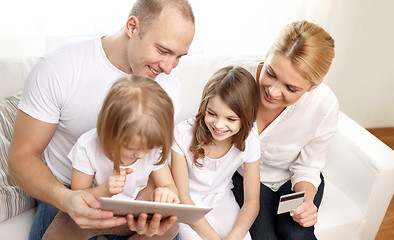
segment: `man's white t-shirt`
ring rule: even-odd
[[[92,129],[81,136],[68,155],[69,159],[71,159],[73,168],[88,175],[94,176],[92,187],[95,187],[108,181],[108,179],[113,169],[113,162],[107,158],[102,149],[97,134],[97,129]],[[163,167],[165,163],[158,165],[154,165],[159,161],[161,149],[155,148],[145,155],[144,159],[139,159],[134,163],[128,166],[121,166],[121,168],[129,168],[133,169],[133,172],[127,175],[123,192],[112,196],[112,198],[123,199],[135,199],[139,192],[141,190],[147,185],[148,179],[152,171],[156,171]]]
[[[20,110],[41,121],[58,125],[55,133],[44,153],[48,166],[57,178],[64,184],[70,184],[72,167],[67,155],[79,137],[84,133],[96,127],[97,116],[105,96],[114,82],[121,77],[128,75],[117,68],[108,60],[102,47],[101,38],[90,38],[66,43],[54,49],[39,59],[33,67],[27,77],[21,101],[19,105]],[[172,99],[176,115],[180,110],[180,98],[181,88],[180,83],[173,74],[161,74],[155,79]]]
[[[204,165],[201,167],[197,167],[193,162],[194,156],[190,149],[193,137],[192,129],[195,119],[191,118],[176,125],[174,132],[174,141],[172,149],[179,154],[185,156],[187,162],[189,179],[189,188],[192,199],[195,197],[199,198],[211,194],[225,192],[233,188],[232,177],[236,170],[245,163],[249,163],[259,160],[260,156],[260,144],[257,136],[257,132],[251,130],[251,132],[245,141],[245,150],[241,151],[233,145],[229,151],[222,157],[217,159],[213,159],[206,156],[204,159],[199,159],[199,162]]]

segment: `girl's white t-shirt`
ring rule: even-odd
[[[69,153],[68,157],[72,162],[73,168],[88,175],[94,176],[92,188],[106,182],[107,182],[110,175],[113,169],[113,162],[106,157],[99,143],[96,129],[92,129],[80,137]],[[142,190],[147,184],[149,176],[152,171],[156,171],[163,167],[165,163],[158,165],[153,165],[158,162],[160,158],[160,149],[155,148],[145,155],[144,159],[139,159],[134,163],[128,166],[121,166],[121,168],[129,168],[133,169],[133,172],[127,175],[124,190],[122,193],[112,196],[112,198],[123,199],[135,199],[140,190]]]
[[[172,149],[179,154],[185,156],[187,162],[189,179],[190,192],[191,198],[204,196],[215,193],[224,192],[233,189],[232,177],[236,170],[244,164],[259,160],[260,156],[260,144],[256,131],[251,131],[245,142],[245,150],[241,151],[233,145],[229,151],[222,157],[217,159],[206,157],[203,159],[199,159],[199,162],[203,164],[203,167],[197,167],[193,162],[194,156],[190,150],[191,143],[193,138],[192,129],[195,119],[191,118],[176,125],[174,132],[174,141]]]

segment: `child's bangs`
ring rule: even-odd
[[[139,119],[140,120],[130,122],[127,127],[126,131],[124,131],[124,139],[122,142],[129,146],[135,146],[135,148],[146,149],[151,149],[161,147],[164,145],[163,134],[162,129],[155,121],[149,120],[147,117],[146,120],[147,121]]]

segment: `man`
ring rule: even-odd
[[[98,38],[77,41],[60,46],[39,59],[27,77],[19,110],[16,118],[13,137],[9,155],[9,170],[12,177],[27,193],[39,200],[36,216],[30,234],[30,239],[40,239],[56,214],[58,209],[68,214],[80,228],[110,228],[128,223],[130,230],[147,236],[162,235],[176,222],[176,216],[162,221],[160,214],[156,214],[149,223],[146,214],[141,214],[136,222],[133,218],[112,218],[113,212],[100,210],[98,201],[87,191],[73,191],[66,187],[70,185],[72,166],[67,154],[80,135],[96,126],[97,114],[104,98],[112,83],[120,77],[130,74],[136,74],[155,78],[173,99],[175,112],[179,112],[179,83],[170,73],[173,68],[177,66],[181,57],[187,54],[195,32],[194,15],[187,0],[137,0],[124,27],[114,34]],[[47,164],[40,160],[44,154]]]

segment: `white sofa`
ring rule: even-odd
[[[341,112],[339,118],[339,124],[337,133],[331,143],[326,166],[323,171],[326,181],[326,187],[319,213],[318,222],[316,226],[316,234],[319,240],[354,239],[371,240],[375,238],[378,230],[394,192],[394,152],[387,146],[347,116]],[[238,57],[195,55],[184,57],[174,72],[183,85],[183,107],[177,122],[193,115],[197,109],[203,86],[213,72],[222,66],[224,62],[238,59]],[[21,90],[25,76],[33,63],[35,58],[26,59],[0,59],[0,99]],[[0,236],[7,236],[7,239],[16,239],[20,240],[27,239],[28,233],[35,209],[31,209],[0,223]]]

